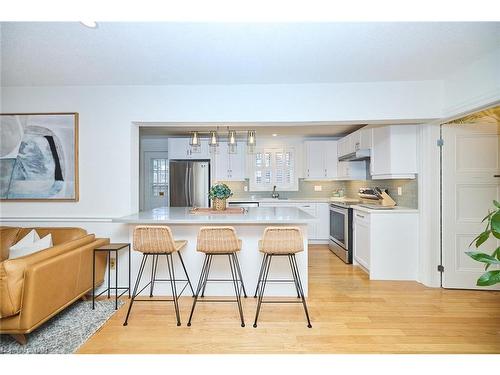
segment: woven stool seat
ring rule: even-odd
[[[303,251],[303,238],[300,229],[296,227],[267,227],[264,231],[263,239],[258,242],[259,251],[266,254],[294,254]]]
[[[135,251],[146,253],[164,254],[173,253],[179,251],[187,244],[187,240],[174,240],[171,230],[168,226],[146,225],[138,226],[134,229],[133,240],[133,247]]]
[[[197,251],[207,254],[224,254],[237,252],[241,250],[242,242],[237,236],[234,228],[229,226],[216,226],[214,227],[204,227],[200,228],[197,239]]]

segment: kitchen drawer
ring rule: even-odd
[[[363,211],[354,210],[353,214],[353,218],[355,222],[358,222],[368,224],[370,223],[370,214]]]

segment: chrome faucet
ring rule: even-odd
[[[276,186],[277,185],[273,186],[272,198],[279,198],[279,193],[276,192]]]

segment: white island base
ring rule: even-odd
[[[245,214],[237,215],[191,215],[188,208],[160,208],[151,211],[147,211],[114,220],[114,221],[130,224],[130,243],[135,225],[169,225],[176,240],[187,240],[188,244],[181,251],[182,256],[194,289],[196,290],[205,255],[195,250],[198,231],[202,226],[229,225],[234,227],[238,236],[242,241],[242,248],[238,255],[245,287],[248,297],[253,297],[257,283],[263,254],[258,251],[258,242],[262,237],[265,228],[269,226],[295,226],[301,228],[304,244],[304,251],[296,254],[296,258],[305,295],[308,295],[308,272],[307,223],[315,218],[298,208],[249,208]],[[274,256],[272,261],[268,279],[292,279],[288,256]],[[220,255],[213,258],[209,279],[231,279],[228,256]],[[205,292],[205,296],[234,296],[234,283],[230,282],[208,282]],[[297,296],[294,283],[273,283],[269,282],[266,286],[265,296]],[[171,295],[170,283],[159,282],[155,284],[155,295]],[[141,253],[133,251],[132,266],[132,281],[135,282],[140,262]],[[168,278],[168,274],[165,257],[160,257],[158,263],[157,278]],[[141,287],[151,280],[151,261],[149,259],[142,276]],[[185,279],[184,274],[177,256],[174,254],[175,271],[176,279]],[[186,288],[183,295],[190,295],[190,289]],[[141,294],[145,295],[150,294],[147,287]],[[179,282],[178,288],[184,286]]]

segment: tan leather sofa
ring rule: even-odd
[[[80,298],[84,298],[87,293],[92,289],[92,269],[93,249],[108,243],[110,239],[98,238],[81,228],[30,228],[0,227],[0,333],[11,335],[22,344],[26,342],[26,334],[31,332],[52,317]],[[53,247],[22,257],[8,260],[9,248],[27,234],[32,229],[36,230],[40,237],[52,233]],[[102,283],[106,264],[106,255],[103,251],[96,255],[96,283]]]

